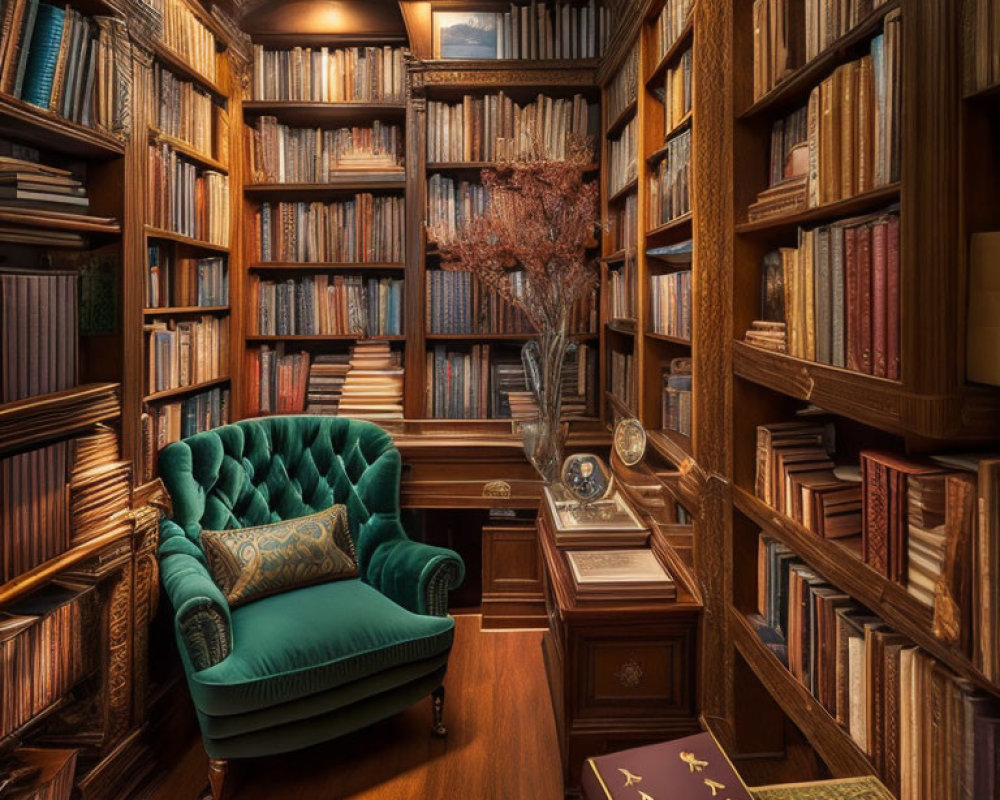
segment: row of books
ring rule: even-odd
[[[7,736],[52,705],[64,694],[98,667],[97,607],[96,589],[64,581],[48,584],[38,591],[5,607],[0,626],[0,653],[3,665],[3,679],[0,683],[0,736]]]
[[[636,384],[634,370],[634,354],[611,349],[610,355],[608,389],[616,398],[628,408],[634,411],[636,407]]]
[[[151,0],[151,4],[162,14],[161,38],[164,45],[178,55],[191,67],[203,76],[214,82],[216,78],[216,41],[214,35],[198,18],[183,0]]]
[[[0,506],[0,582],[5,583],[69,550],[71,534],[69,510],[67,499],[69,472],[72,455],[69,441],[61,441],[0,459],[0,483],[2,494]]]
[[[223,377],[225,373],[225,360],[228,352],[229,318],[205,315],[196,320],[150,320],[145,327],[148,337],[148,390],[150,394],[194,385]]]
[[[628,258],[619,265],[610,265],[607,274],[607,283],[608,297],[607,306],[610,320],[634,320],[636,316],[635,308],[636,298],[636,264],[634,259]]]
[[[622,65],[605,88],[604,100],[607,124],[614,122],[637,99],[639,75],[639,53],[637,45],[632,47]]]
[[[767,255],[764,260],[765,304],[778,311],[772,318],[786,324],[786,352],[796,357],[896,380],[900,378],[900,332],[899,215],[894,208],[885,212],[841,221],[809,230],[800,229],[798,248],[785,248]]]
[[[979,91],[1000,84],[1000,2],[996,0],[969,0],[965,13],[967,17],[966,29],[969,39],[966,44],[965,58],[966,92]]]
[[[664,78],[664,86],[661,98],[664,106],[664,131],[669,132],[675,129],[687,116],[692,111],[693,103],[692,81],[693,67],[693,51],[689,48],[681,56],[677,64],[666,71]]]
[[[691,339],[692,319],[691,294],[692,278],[692,270],[683,270],[660,275],[650,275],[651,331],[683,339]]]
[[[694,0],[666,0],[655,21],[655,57],[657,64],[663,59],[677,40],[689,20]]]
[[[256,243],[260,261],[394,263],[402,262],[404,253],[405,215],[405,198],[397,195],[374,195],[370,193],[357,193],[351,199],[328,202],[264,202],[254,214],[253,239]]]
[[[403,280],[385,277],[364,277],[360,275],[334,275],[319,274],[281,281],[252,279],[250,286],[250,307],[257,309],[257,335],[344,335],[369,336],[402,335]]]
[[[228,176],[213,170],[199,171],[196,165],[177,154],[168,143],[150,144],[149,151],[150,186],[148,196],[148,218],[152,226],[224,247],[229,245],[230,223],[230,197]]]
[[[692,418],[692,362],[688,357],[670,359],[670,364],[662,371],[662,395],[661,412],[662,428],[674,431],[686,436],[691,436]]]
[[[638,195],[634,193],[628,193],[623,202],[608,210],[612,219],[613,229],[613,241],[616,253],[634,253],[638,242]]]
[[[78,277],[74,271],[37,271],[6,268],[0,270],[0,404],[73,388],[78,382]]]
[[[608,194],[613,195],[624,189],[629,183],[637,178],[638,163],[637,159],[638,151],[638,127],[637,118],[632,118],[624,127],[618,137],[608,140]]]
[[[453,241],[472,219],[482,217],[489,209],[489,196],[487,190],[481,184],[463,180],[457,180],[434,172],[427,181],[427,206],[426,219],[428,241],[445,243]]]
[[[527,418],[537,414],[537,406],[527,384],[519,352],[509,347],[484,344],[461,348],[445,345],[437,345],[426,353],[426,409],[432,418],[448,419]],[[575,416],[593,416],[595,412],[593,387],[596,376],[596,351],[590,346],[581,344],[571,350],[564,361],[562,379],[562,414],[564,418]]]
[[[261,45],[253,45],[252,99],[262,101],[352,102],[384,102],[401,103],[404,98],[406,78],[403,48],[395,47],[308,48],[296,47],[289,50],[270,50]]]
[[[249,381],[248,402],[248,416],[277,413],[300,413],[308,407],[310,413],[337,413],[343,416],[381,421],[402,419],[402,400],[404,373],[400,351],[391,350],[388,342],[362,341],[354,344],[345,363],[343,356],[331,355],[317,356],[312,369],[308,352],[286,353],[282,345],[272,348],[266,345],[247,353]]]
[[[796,19],[790,34],[797,36],[804,32],[804,57],[807,62],[815,58],[868,19],[874,11],[885,4],[889,0],[806,0],[803,4],[804,18],[801,22]]]
[[[2,8],[2,35],[0,39],[0,90],[77,123],[109,132],[121,132],[130,100],[118,88],[131,80],[131,64],[129,40],[124,21],[111,17],[87,17],[71,7],[64,8],[35,0],[10,0]]]
[[[567,98],[554,98],[541,94],[532,102],[521,105],[501,92],[478,97],[466,95],[457,103],[429,101],[427,105],[427,160],[432,167],[435,162],[485,162],[520,160],[537,158],[564,159],[567,154],[567,137],[570,133],[585,136],[596,134],[600,108],[580,94]]]
[[[229,422],[230,392],[228,388],[215,387],[207,391],[197,393],[179,400],[153,405],[147,409],[148,422],[144,421],[151,441],[150,450],[158,450],[170,443],[175,442],[199,432],[213,429]]]
[[[229,302],[229,286],[226,259],[222,256],[203,258],[175,257],[170,247],[150,244],[148,248],[146,295],[146,308],[201,307],[226,306]]]
[[[691,130],[687,130],[669,140],[664,154],[657,164],[655,171],[649,175],[649,223],[651,227],[659,226],[691,212],[690,188]]]
[[[255,182],[327,183],[343,171],[395,171],[404,167],[405,149],[402,126],[385,124],[377,120],[370,125],[336,129],[298,128],[280,124],[274,116],[260,116],[253,127],[247,126],[247,152],[249,173]]]
[[[756,221],[798,212],[810,207],[836,202],[900,180],[902,100],[900,79],[901,51],[900,41],[901,17],[898,9],[886,15],[883,33],[872,39],[870,54],[841,65],[811,92],[807,106],[794,112],[773,127],[771,144],[770,187],[761,193],[748,210],[749,221]]]
[[[511,4],[508,12],[481,13],[476,15],[477,29],[495,33],[477,47],[464,47],[468,24],[442,25],[438,34],[436,56],[440,58],[533,59],[581,59],[596,58],[602,55],[608,34],[606,8],[593,0],[589,0],[584,4],[558,1],[552,4],[532,0],[526,5]]]
[[[861,750],[866,753],[887,787],[902,800],[929,798],[994,797],[997,789],[997,762],[992,744],[1000,727],[1000,712],[995,699],[982,694],[836,587],[827,583],[785,545],[761,535],[758,550],[758,610],[749,619],[766,645],[781,659],[789,671],[844,728]]]
[[[213,126],[216,114],[226,114],[225,109],[213,103],[211,95],[192,82],[180,79],[158,62],[154,62],[152,70],[152,84],[149,102],[151,123],[157,132],[184,142],[201,154],[212,156],[214,147]]]

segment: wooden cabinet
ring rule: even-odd
[[[544,600],[542,559],[535,526],[522,523],[492,524],[483,527],[482,616],[482,628],[511,628],[544,627],[547,619]]]
[[[578,797],[581,769],[586,757],[693,733],[699,730],[697,694],[697,654],[701,608],[687,584],[687,575],[679,575],[673,565],[678,591],[675,601],[597,602],[578,604],[572,594],[572,580],[563,551],[556,547],[547,513],[543,510],[537,525],[545,572],[545,594],[549,628],[543,639],[543,652],[560,746],[564,782],[567,797]]]

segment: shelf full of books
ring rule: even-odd
[[[316,103],[402,103],[405,96],[406,74],[403,48],[388,45],[359,47],[297,47],[289,49],[272,49],[256,43],[253,47],[253,67],[251,98],[255,101],[300,101]]]
[[[186,67],[188,76],[195,79],[218,95],[223,96],[218,86],[219,71],[217,54],[220,44],[212,30],[206,25],[203,17],[194,11],[194,7],[183,0],[154,0],[151,4],[162,15],[161,44],[162,49],[158,55],[162,58],[169,58],[175,66]]]

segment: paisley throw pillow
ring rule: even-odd
[[[356,577],[358,573],[354,546],[349,532],[346,506],[335,505],[320,512],[308,516],[255,527],[218,531],[202,530],[201,539],[210,574],[233,608],[265,596],[312,584]]]

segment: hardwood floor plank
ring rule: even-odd
[[[538,631],[483,632],[479,615],[456,615],[456,639],[446,679],[445,721],[450,732],[444,741],[430,735],[431,712],[429,698],[394,717],[356,733],[297,753],[240,763],[236,800],[410,800],[468,798],[478,800],[562,800],[562,789],[557,738],[548,696]],[[150,796],[150,800],[198,800],[204,792],[207,760],[199,740],[195,741]]]

